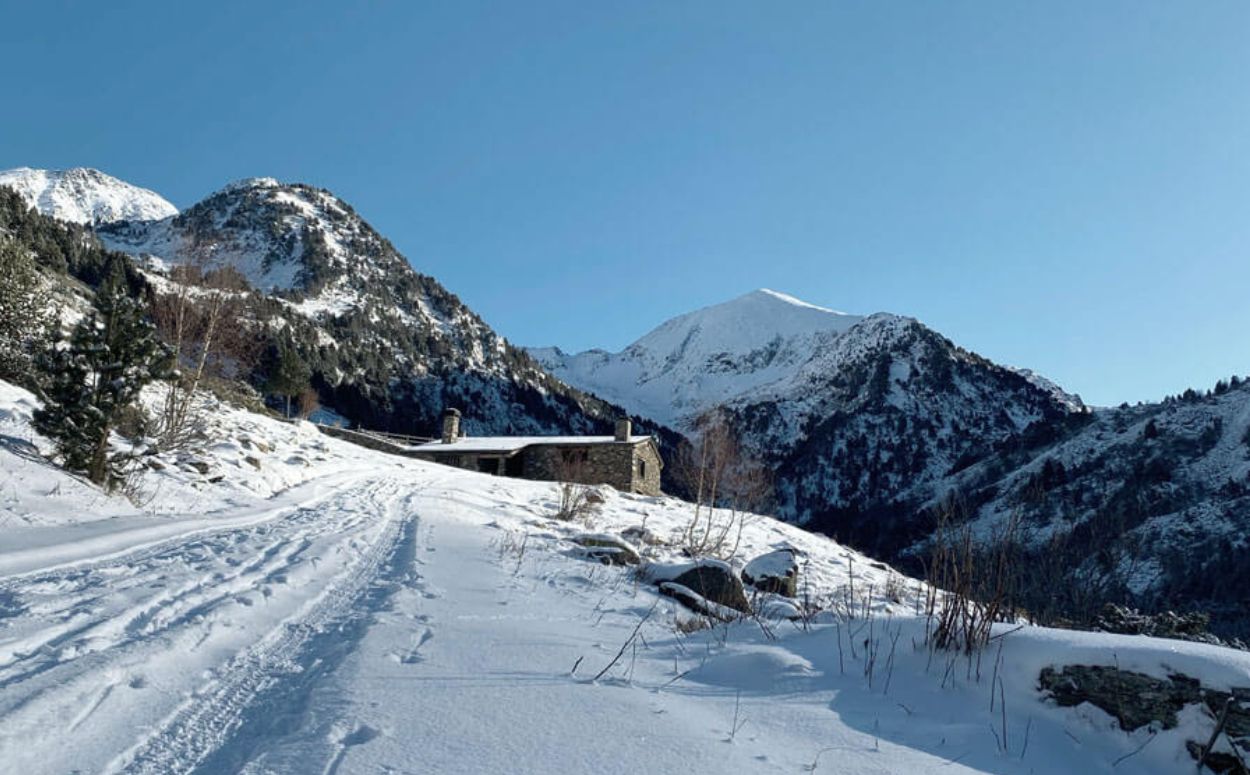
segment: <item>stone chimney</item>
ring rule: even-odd
[[[624,417],[617,420],[615,426],[615,441],[620,442],[630,441],[632,432],[632,425],[631,421],[628,417]]]
[[[444,409],[442,421],[442,432],[441,441],[445,444],[451,443],[457,440],[460,435],[460,420],[461,414],[459,410],[452,408]]]

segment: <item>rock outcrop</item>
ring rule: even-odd
[[[1039,685],[1060,707],[1072,707],[1088,702],[1115,718],[1123,730],[1130,732],[1151,724],[1158,724],[1164,729],[1175,729],[1179,723],[1178,714],[1186,706],[1198,704],[1206,707],[1212,721],[1202,740],[1187,740],[1187,747],[1196,760],[1202,761],[1217,772],[1244,774],[1248,772],[1241,760],[1250,750],[1250,687],[1237,687],[1225,692],[1204,687],[1199,680],[1180,674],[1173,674],[1163,678],[1107,666],[1068,665],[1059,670],[1047,666],[1039,675]],[[1213,736],[1217,743],[1224,736],[1232,754],[1206,750]]]

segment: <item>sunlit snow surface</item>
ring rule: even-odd
[[[1049,664],[1105,664],[1160,675],[1180,671],[1216,688],[1250,685],[1250,657],[1232,650],[1155,639],[1008,627],[979,663],[927,655],[917,609],[920,586],[827,539],[760,516],[745,525],[734,565],[786,545],[801,553],[802,596],[832,607],[855,603],[855,618],[820,614],[808,625],[765,619],[690,631],[691,616],[630,571],[588,561],[571,536],[644,527],[662,541],[675,541],[691,515],[680,501],[603,492],[606,500],[584,525],[556,522],[557,486],[488,476],[374,453],[325,437],[306,424],[288,424],[219,405],[212,408],[209,440],[192,456],[207,472],[169,455],[144,477],[138,504],[107,496],[48,465],[37,453],[47,445],[29,429],[30,394],[0,385],[0,730],[0,769],[13,772],[547,773],[728,772],[1141,773],[1194,771],[1182,740],[1202,736],[1207,721],[1190,712],[1133,756],[1112,765],[1150,739],[1146,731],[1125,735],[1099,710],[1048,705],[1036,688],[1038,671]],[[683,562],[676,547],[641,545],[656,563]],[[993,672],[1002,677],[1005,706],[989,707]],[[868,670],[863,641],[879,646],[875,664]]]
[[[529,352],[556,376],[573,385],[620,404],[637,413],[675,427],[694,414],[790,378],[819,351],[865,318],[819,307],[769,289],[761,289],[730,301],[691,312],[667,321],[618,354],[596,349],[570,356],[556,348],[531,348]]]
[[[155,192],[132,185],[93,169],[44,170],[27,168],[0,171],[0,185],[14,188],[29,204],[43,213],[62,220],[92,225],[122,220],[139,221],[157,220],[176,215],[179,210]]]

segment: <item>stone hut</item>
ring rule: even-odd
[[[624,492],[659,496],[662,464],[656,440],[650,436],[632,434],[632,423],[627,419],[618,420],[613,436],[530,436],[466,437],[460,429],[460,412],[454,408],[444,411],[441,439],[410,448],[414,457],[490,474],[546,481],[571,481],[586,484],[608,484]]]

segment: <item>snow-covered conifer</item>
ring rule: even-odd
[[[128,294],[120,273],[115,273],[97,292],[94,310],[74,330],[67,341],[49,348],[39,357],[39,388],[45,405],[35,415],[36,428],[56,442],[58,453],[66,468],[86,473],[93,482],[112,488],[121,482],[128,454],[118,452],[110,454],[109,437],[123,411],[135,401],[144,385],[167,374],[171,361],[169,349],[160,341],[140,302]]]
[[[29,252],[17,243],[0,237],[0,330],[0,379],[28,386],[34,352],[47,334],[48,324],[52,319],[46,287]]]

